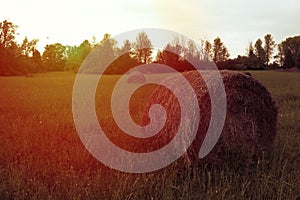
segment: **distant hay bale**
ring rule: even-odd
[[[33,75],[29,73],[24,76],[26,77],[33,77]]]
[[[209,163],[218,165],[226,162],[237,161],[243,164],[251,163],[256,156],[261,156],[263,152],[267,152],[271,150],[276,135],[277,113],[277,108],[268,90],[257,80],[250,76],[240,72],[230,71],[220,71],[225,87],[227,103],[227,112],[224,127],[220,137],[217,143],[213,149],[203,160]],[[194,164],[199,164],[198,154],[209,124],[211,113],[211,104],[207,86],[202,78],[197,71],[189,71],[181,74],[190,82],[196,93],[200,110],[200,122],[196,137],[192,144],[187,151],[188,161]],[[143,117],[143,125],[149,124],[148,110],[152,104],[159,104],[165,107],[168,119],[163,130],[160,133],[159,143],[164,140],[167,144],[174,136],[176,127],[180,122],[180,106],[175,96],[166,88],[162,86],[158,86],[151,96],[147,106],[145,115]],[[177,75],[164,81],[172,82],[172,84],[176,84],[178,80]],[[211,72],[202,70],[201,74]],[[157,145],[157,141],[153,141],[153,146]],[[210,81],[214,81],[212,77]]]
[[[132,71],[129,75],[127,82],[130,83],[145,83],[146,80],[144,74],[142,72],[138,71]]]

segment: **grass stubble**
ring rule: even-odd
[[[263,83],[270,91],[279,109],[278,118],[278,129],[272,153],[263,156],[253,165],[241,169],[239,161],[227,163],[221,168],[212,167],[203,162],[197,169],[191,169],[182,163],[182,158],[166,168],[152,173],[138,174],[130,174],[116,171],[105,166],[90,155],[81,142],[76,132],[72,116],[72,89],[75,75],[67,72],[57,73],[38,74],[31,77],[0,77],[0,199],[295,199],[300,196],[300,73],[292,73],[265,71],[251,71],[252,75]],[[104,82],[110,85],[113,78],[106,76]],[[105,121],[105,114],[100,114],[100,119]],[[101,103],[101,93],[96,103]],[[146,95],[141,94],[140,98],[147,98]],[[102,91],[103,96],[106,91]]]

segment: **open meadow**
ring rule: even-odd
[[[241,169],[233,164],[219,168],[212,168],[204,163],[197,169],[190,170],[181,166],[179,161],[157,172],[141,174],[131,174],[119,172],[105,166],[90,155],[81,142],[74,125],[72,113],[72,91],[75,74],[71,72],[52,72],[41,74],[35,74],[31,77],[0,77],[0,199],[126,199],[293,199],[300,198],[300,73],[295,73],[268,71],[251,71],[252,75],[263,83],[269,89],[279,108],[277,134],[272,153],[262,158],[248,169]],[[145,94],[138,94],[137,98],[141,99],[135,109],[137,109],[136,115],[140,115],[139,111],[150,96]],[[117,76],[107,76],[102,80],[103,88],[111,88]],[[104,118],[98,120],[105,120],[105,115],[97,115]],[[100,101],[105,92],[100,94]]]

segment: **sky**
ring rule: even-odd
[[[265,34],[272,33],[274,40],[278,43],[291,36],[300,35],[300,0],[294,0],[185,0],[108,0],[26,0],[5,0],[1,3],[0,22],[6,19],[18,25],[17,34],[17,39],[20,43],[26,35],[29,40],[34,39],[39,39],[38,46],[39,51],[43,51],[45,45],[58,42],[64,45],[78,45],[85,39],[91,40],[94,35],[99,42],[102,38],[104,33],[109,33],[113,36],[129,30],[144,28],[160,28],[169,29],[183,34],[193,39],[197,42],[203,39],[213,42],[213,38],[220,37],[223,42],[228,49],[231,57],[235,57],[239,54],[243,56],[250,41],[255,42],[258,38],[262,39]]]

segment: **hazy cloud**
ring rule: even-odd
[[[197,40],[204,38],[211,40],[219,35],[229,49],[233,56],[244,53],[249,41],[261,38],[267,33],[271,33],[277,42],[279,42],[288,36],[300,34],[299,12],[300,6],[300,0],[267,0],[263,1],[259,0],[246,1],[236,0],[191,0],[187,1],[175,0],[154,1],[146,0],[130,0],[126,1],[120,0],[112,0],[108,1],[100,0],[87,0],[83,1],[59,0],[46,1],[38,0],[30,0],[24,1],[18,0],[4,1],[4,8],[0,14],[0,20],[8,19],[21,27],[17,30],[21,35],[18,37],[22,38],[26,35],[30,38],[40,38],[39,44],[42,45],[53,42],[60,42],[64,44],[78,44],[85,39],[91,39],[94,34],[100,40],[103,34],[107,32],[112,34],[116,34],[133,29],[149,27],[164,28],[170,29],[190,36]]]

